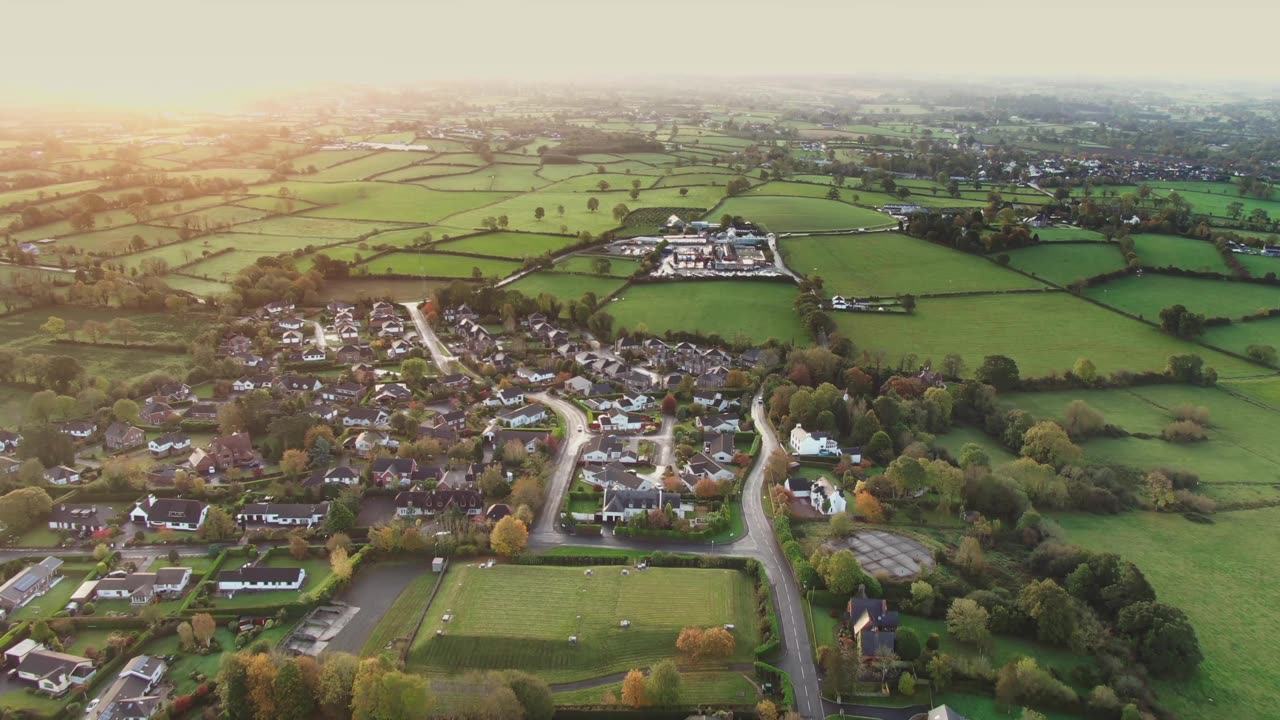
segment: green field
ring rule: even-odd
[[[1125,268],[1124,258],[1117,245],[1098,243],[1088,244],[1045,244],[1009,251],[1010,266],[1065,287],[1076,280]]]
[[[788,267],[800,274],[822,276],[827,294],[889,297],[897,295],[1019,289],[1042,287],[1039,283],[979,257],[938,246],[927,241],[896,233],[874,233],[862,235],[814,236],[781,239],[778,244]]]
[[[1158,323],[1161,309],[1181,303],[1190,310],[1211,317],[1226,317],[1237,318],[1260,310],[1280,307],[1280,288],[1257,284],[1165,275],[1147,274],[1140,277],[1129,276],[1090,288],[1086,292],[1087,297]]]
[[[576,300],[587,292],[592,292],[599,298],[609,297],[625,284],[623,279],[577,274],[541,271],[523,277],[510,285],[510,289],[518,291],[530,297],[536,297],[541,294],[547,293],[563,301]]]
[[[553,266],[556,271],[595,274],[594,260],[601,256],[577,254],[561,259]],[[639,262],[629,258],[617,257],[607,256],[610,264],[607,275],[614,277],[631,277],[639,267]]]
[[[621,225],[612,215],[613,208],[620,203],[632,211],[653,207],[711,207],[723,197],[723,189],[706,186],[691,186],[686,196],[679,195],[679,188],[661,188],[642,190],[637,200],[632,200],[624,189],[605,193],[586,189],[576,192],[561,189],[561,182],[531,193],[527,193],[473,210],[446,217],[440,221],[441,225],[462,230],[479,229],[486,217],[509,216],[510,229],[537,232],[558,232],[561,225],[567,226],[568,231],[575,234],[584,230],[596,235]],[[599,209],[594,212],[589,211],[587,205],[590,198],[599,200]],[[545,216],[541,221],[535,218],[536,207],[544,208]],[[562,218],[558,212],[558,206],[565,206],[566,212]],[[455,195],[467,195],[463,193],[451,193]],[[631,176],[621,176],[628,180]]]
[[[1265,319],[1236,322],[1228,325],[1209,327],[1201,337],[1203,341],[1209,344],[1239,353],[1245,353],[1248,347],[1255,344],[1268,345],[1280,349],[1280,316]]]
[[[234,229],[236,233],[247,234],[261,234],[306,237],[319,239],[318,244],[328,239],[338,240],[345,239],[353,239],[381,231],[400,229],[402,225],[385,222],[364,222],[316,217],[290,215],[239,225]]]
[[[1042,668],[1051,669],[1068,683],[1073,669],[1081,665],[1090,666],[1094,663],[1087,655],[1078,655],[1066,649],[1047,645],[1034,641],[1006,635],[995,635],[993,639],[993,647],[986,655],[994,667],[998,668],[1020,657],[1034,657]],[[960,657],[981,655],[977,649],[953,639],[948,634],[945,621],[909,615],[901,615],[901,625],[915,629],[922,642],[935,632],[942,638],[941,652]]]
[[[1102,234],[1091,230],[1069,227],[1038,228],[1031,231],[1043,242],[1050,242],[1070,240],[1086,240],[1100,242],[1104,242],[1105,238]]]
[[[1243,395],[1250,399],[1267,404],[1273,407],[1280,408],[1280,376],[1260,379],[1228,381],[1219,384],[1229,391]]]
[[[431,673],[455,673],[470,670],[523,669],[554,683],[585,679],[646,667],[675,654],[675,641],[682,627],[736,624],[737,647],[732,662],[749,661],[758,638],[753,585],[746,575],[737,571],[653,568],[623,576],[620,566],[596,567],[590,576],[582,567],[524,566],[502,565],[484,570],[472,566],[449,569],[443,587],[429,610],[407,661],[410,668]],[[512,603],[512,598],[539,598],[537,603]],[[631,628],[620,628],[621,620],[630,620]],[[441,620],[446,613],[453,617],[447,624]],[[579,637],[576,645],[568,642],[569,636]]]
[[[299,178],[312,182],[335,182],[365,180],[381,174],[396,170],[433,157],[431,154],[415,152],[395,151],[387,151],[369,155],[328,167],[313,175],[306,175]],[[295,168],[301,169],[307,166],[294,163]]]
[[[547,185],[554,181],[538,175],[539,165],[517,164],[492,164],[464,174],[455,174],[421,182],[420,184],[431,189],[457,191],[500,191],[527,192]]]
[[[681,672],[681,683],[680,702],[684,705],[753,704],[758,700],[759,695],[751,675],[732,671],[714,672]],[[557,692],[553,696],[557,706],[600,705],[607,694],[618,700],[622,698],[621,681],[587,689]]]
[[[1070,541],[1098,551],[1116,552],[1137,564],[1156,589],[1159,599],[1184,609],[1195,626],[1205,658],[1197,675],[1188,681],[1166,682],[1159,684],[1161,702],[1181,716],[1217,720],[1256,716],[1257,708],[1272,707],[1280,692],[1280,620],[1271,601],[1280,591],[1273,568],[1280,562],[1280,543],[1273,529],[1280,520],[1280,509],[1271,508],[1218,514],[1213,525],[1192,524],[1180,516],[1151,513],[1131,513],[1118,517],[1071,515],[1058,518]]]
[[[1101,373],[1108,374],[1117,370],[1164,370],[1170,355],[1197,352],[1224,377],[1258,374],[1257,366],[1180,340],[1062,292],[1036,294],[922,299],[913,315],[845,312],[832,314],[840,331],[852,339],[860,350],[884,350],[891,361],[912,352],[922,361],[930,358],[937,363],[948,353],[960,353],[970,374],[988,354],[1004,354],[1016,359],[1024,376],[1037,376],[1068,369],[1080,356],[1091,359]]]
[[[1190,270],[1222,273],[1227,274],[1229,270],[1212,242],[1170,235],[1152,234],[1134,235],[1135,249],[1143,265],[1154,267],[1166,267],[1170,266]]]
[[[646,330],[660,335],[668,331],[694,331],[708,334],[715,333],[728,340],[741,336],[760,344],[770,338],[807,344],[808,340],[800,326],[793,307],[797,290],[790,284],[746,280],[708,282],[674,282],[633,286],[606,309],[615,319],[615,327]]]
[[[936,437],[936,445],[945,449],[957,460],[960,456],[961,450],[965,444],[974,443],[985,449],[993,464],[1015,460],[1017,458],[1000,444],[978,428],[963,425],[953,427],[950,431]]]
[[[763,226],[772,232],[801,232],[884,227],[897,223],[891,217],[885,214],[835,201],[817,198],[761,196],[741,196],[728,199],[707,213],[707,219],[717,220],[724,214],[739,216]]]
[[[509,195],[498,193],[465,193],[433,191],[425,187],[381,182],[354,182],[332,183],[290,182],[282,184],[255,186],[253,192],[259,195],[278,195],[282,187],[304,200],[329,206],[305,212],[308,216],[357,220],[417,223],[435,222],[449,215],[501,200]]]
[[[379,655],[387,645],[396,639],[409,636],[417,626],[423,608],[436,584],[438,576],[434,573],[424,572],[413,579],[401,592],[392,605],[384,614],[362,648],[360,654],[366,657]]]
[[[513,273],[520,269],[520,263],[507,260],[435,253],[393,252],[366,262],[366,266],[372,275],[381,273],[435,277],[464,278],[473,278],[473,269],[478,268],[485,277],[504,277]]]
[[[468,253],[495,257],[520,259],[558,252],[576,241],[575,237],[543,234],[498,232],[469,237],[437,244],[438,249],[448,252]]]

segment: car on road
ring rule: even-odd
[[[100,702],[100,698],[94,698],[86,707],[84,713],[87,715],[92,713],[96,708]]]
[[[581,433],[582,432],[584,432],[584,427],[583,425],[579,425],[577,428],[577,431]]]

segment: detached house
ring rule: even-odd
[[[22,435],[16,432],[4,430],[0,430],[0,452],[5,453],[13,452],[21,445],[22,439]]]
[[[522,427],[535,425],[546,420],[548,416],[546,407],[538,403],[534,403],[523,407],[501,413],[497,416],[499,421],[510,427]]]
[[[670,506],[679,518],[683,516],[687,508],[682,507],[679,495],[665,492],[661,490],[618,490],[606,488],[603,501],[602,517],[605,522],[624,522],[637,515]]]
[[[65,530],[80,534],[91,533],[105,528],[113,512],[109,506],[61,503],[52,508],[48,520],[48,528],[55,530]]]
[[[195,531],[202,525],[209,507],[201,502],[195,500],[172,498],[157,498],[151,494],[146,499],[137,503],[129,515],[130,521],[142,523],[151,528],[164,528],[181,531]]]
[[[514,388],[505,388],[497,391],[483,401],[484,406],[495,407],[499,406],[508,407],[525,403],[525,391]]]
[[[158,597],[174,596],[181,595],[191,581],[192,569],[188,567],[167,567],[152,573],[126,573],[122,571],[114,572],[98,581],[94,591],[96,599],[129,599],[132,604],[140,605],[150,603]]]
[[[60,432],[71,437],[76,440],[84,440],[90,438],[97,430],[97,425],[89,421],[71,421],[62,425]]]
[[[191,443],[190,437],[181,433],[168,433],[151,440],[148,444],[148,448],[153,458],[163,458],[182,453],[190,449]]]
[[[324,387],[321,392],[321,398],[328,401],[337,402],[357,402],[364,392],[364,386],[351,382],[344,382]]]
[[[720,464],[727,464],[732,462],[736,454],[734,433],[710,433],[705,436],[703,449],[704,453]]]
[[[162,384],[158,387],[150,398],[157,401],[167,403],[175,403],[185,401],[190,399],[192,392],[191,387],[184,383],[176,382]]]
[[[444,490],[439,489],[430,491],[408,491],[397,494],[395,501],[397,514],[402,517],[434,516],[455,510],[465,515],[472,516],[482,515],[484,511],[483,495],[476,490],[456,489]]]
[[[34,598],[43,595],[63,578],[59,571],[64,561],[53,557],[47,557],[38,563],[29,566],[21,570],[0,587],[0,609],[8,613],[24,606]]]
[[[259,523],[271,525],[315,527],[322,523],[326,517],[329,509],[329,502],[315,504],[297,503],[271,503],[247,503],[235,517],[240,524]]]
[[[601,430],[607,432],[634,432],[642,430],[645,424],[652,422],[647,416],[639,415],[617,409],[613,409],[596,417]]]
[[[635,412],[646,409],[655,404],[655,399],[643,393],[626,393],[615,404],[616,407],[625,411]]]
[[[581,459],[585,463],[599,463],[617,462],[628,464],[634,464],[638,462],[638,455],[620,438],[613,435],[599,435],[591,438],[584,448]]]
[[[287,330],[280,335],[280,344],[288,346],[298,346],[302,344],[304,336],[299,330]]]
[[[873,658],[885,652],[894,652],[896,648],[896,631],[899,625],[899,617],[897,612],[889,611],[887,601],[883,599],[871,599],[863,597],[854,597],[847,602],[846,615],[856,640],[860,656],[864,658]]]
[[[116,451],[128,449],[141,445],[145,442],[145,435],[141,429],[125,423],[116,422],[111,424],[107,429],[104,435],[104,445],[108,451]]]
[[[383,487],[394,484],[403,485],[409,484],[417,467],[416,461],[412,458],[383,457],[375,459],[370,468],[371,481],[377,485]]]
[[[521,367],[516,372],[517,377],[530,384],[541,384],[550,382],[555,379],[556,373],[551,371],[527,367]]]
[[[840,489],[835,487],[828,478],[823,477],[813,483],[811,489],[809,498],[811,506],[823,514],[828,516],[843,512],[847,509],[847,502]]]
[[[389,416],[386,411],[378,408],[369,408],[357,407],[351,409],[343,419],[342,423],[344,427],[383,427],[389,422]]]
[[[306,573],[304,568],[294,567],[269,567],[248,565],[237,570],[224,570],[219,573],[217,580],[217,591],[224,593],[282,590],[298,590],[305,581]]]
[[[46,649],[44,645],[36,644],[34,649],[25,652],[17,666],[17,678],[36,686],[39,690],[53,696],[61,696],[74,687],[82,687],[90,681],[96,672],[93,662],[87,658]]]
[[[164,699],[157,688],[169,666],[159,657],[142,655],[132,658],[115,680],[97,699],[97,707],[87,715],[87,720],[147,720],[159,711]]]
[[[248,433],[241,432],[215,438],[210,443],[208,449],[196,449],[189,458],[190,465],[197,473],[208,474],[216,472],[225,472],[232,468],[251,464],[257,460]]]
[[[732,480],[737,476],[732,469],[722,465],[704,453],[699,453],[689,459],[686,471],[690,474],[715,480]]]
[[[656,489],[658,485],[648,478],[643,478],[630,472],[626,467],[617,462],[611,462],[604,466],[596,468],[589,467],[583,469],[583,480],[589,484],[600,487],[618,490],[647,490]]]
[[[358,484],[360,480],[360,475],[355,469],[349,466],[341,466],[327,469],[316,469],[304,484],[308,486],[322,485],[331,485],[352,486]]]
[[[153,401],[145,404],[141,409],[139,415],[143,424],[154,426],[159,426],[166,425],[178,418],[178,414],[168,404]]]
[[[52,485],[63,486],[74,484],[79,484],[81,481],[81,476],[79,471],[64,465],[59,465],[46,469],[43,474],[46,482]]]
[[[740,420],[736,415],[723,414],[721,415],[711,415],[699,418],[699,424],[704,431],[709,431],[722,433],[731,432],[737,432],[741,431]]]
[[[846,454],[839,446],[835,439],[831,437],[829,433],[819,431],[810,433],[798,425],[792,429],[789,437],[788,445],[793,454],[803,456],[839,457]],[[861,450],[856,448],[848,452],[851,461],[857,463],[861,461]]]

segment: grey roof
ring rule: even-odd
[[[226,570],[219,572],[218,583],[230,582],[253,583],[273,582],[277,583],[282,582],[291,583],[299,581],[304,569],[297,567],[284,567],[253,566],[234,570]]]
[[[648,510],[659,509],[669,504],[678,506],[680,502],[680,496],[658,490],[608,490],[606,494],[604,512],[622,512],[627,509],[633,509]]]

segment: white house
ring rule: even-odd
[[[389,414],[384,410],[376,408],[366,408],[358,407],[349,411],[342,421],[343,427],[361,427],[365,428],[386,426],[389,421]]]
[[[157,688],[168,668],[167,664],[159,657],[143,655],[132,658],[109,687],[98,697],[92,710],[86,710],[85,720],[145,720],[157,713],[163,703],[164,698]]]
[[[602,431],[612,431],[616,432],[627,431],[640,431],[646,423],[651,422],[649,417],[615,409],[598,416],[597,420]]]
[[[661,490],[617,490],[606,488],[603,501],[602,517],[605,522],[624,522],[637,515],[670,506],[678,517],[682,517],[691,507],[682,505],[679,495],[665,492]]]
[[[62,560],[52,557],[46,557],[40,562],[24,568],[0,586],[0,609],[9,612],[22,607],[35,598],[45,594],[63,578],[59,570],[63,564]]]
[[[196,500],[169,498],[157,498],[150,494],[146,499],[137,503],[129,515],[131,521],[145,524],[152,528],[164,528],[181,531],[195,531],[202,525],[208,510],[208,506]]]
[[[284,345],[291,346],[299,346],[303,341],[303,334],[296,330],[289,330],[282,333],[280,342]]]
[[[297,590],[304,584],[306,574],[305,569],[296,567],[269,567],[248,565],[237,570],[224,570],[219,573],[217,581],[217,591],[227,593],[250,591]]]
[[[59,465],[46,469],[44,473],[45,480],[52,485],[63,486],[71,484],[79,484],[81,481],[81,476],[78,470],[63,465]]]
[[[54,696],[60,696],[73,687],[83,686],[95,675],[96,669],[90,659],[65,653],[52,651],[39,644],[24,654],[17,667],[19,679],[37,686],[42,691]]]
[[[812,484],[809,496],[810,504],[817,510],[825,515],[834,515],[847,510],[847,503],[841,491],[833,486],[828,478],[823,477]]]
[[[535,425],[546,420],[548,416],[546,407],[536,402],[516,409],[504,412],[498,415],[497,419],[505,425],[514,428]]]
[[[715,480],[732,480],[737,476],[732,469],[722,465],[704,453],[699,453],[689,459],[686,469],[686,473]]]
[[[825,432],[808,432],[802,426],[798,425],[792,429],[789,438],[788,445],[794,454],[804,456],[839,456],[841,451],[835,439]]]
[[[740,424],[740,420],[736,415],[726,414],[712,415],[699,418],[699,424],[704,431],[725,432],[737,432],[741,430]]]
[[[169,596],[180,595],[186,588],[192,576],[192,569],[187,567],[170,567],[160,569],[155,572],[133,573],[115,572],[100,580],[95,587],[95,596],[99,599],[129,599],[132,604],[140,605],[149,603],[158,596]]]
[[[538,384],[550,382],[555,378],[555,373],[550,371],[535,368],[521,367],[516,372],[517,377],[531,384]]]
[[[323,522],[329,510],[329,503],[325,502],[316,504],[302,503],[271,503],[246,503],[235,517],[239,523],[260,523],[272,525],[314,527]]]
[[[648,478],[643,478],[630,472],[622,465],[616,462],[612,462],[602,467],[589,467],[583,469],[583,481],[594,486],[618,490],[653,490],[659,486],[652,480]]]
[[[491,407],[509,407],[525,403],[525,391],[515,388],[505,388],[497,391],[483,401],[483,405]]]
[[[639,459],[635,451],[619,437],[612,435],[601,435],[592,437],[585,446],[581,459],[585,463],[597,463],[618,462],[626,464],[635,464]]]
[[[313,472],[305,484],[310,485],[335,485],[350,486],[360,483],[360,473],[350,466],[340,466],[327,469],[319,469]]]

